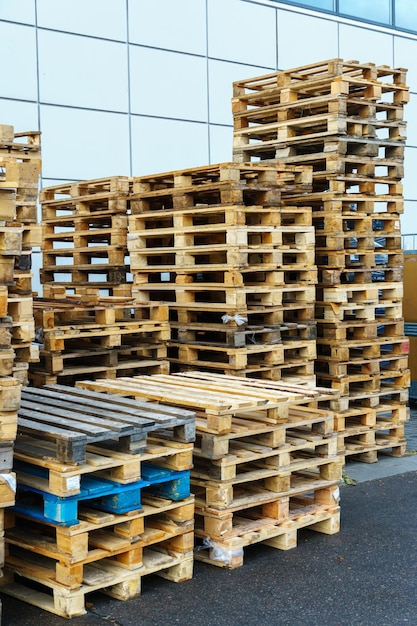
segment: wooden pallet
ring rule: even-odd
[[[77,525],[79,521],[79,512],[81,507],[85,506],[116,514],[128,514],[142,509],[142,497],[146,494],[176,501],[180,501],[190,496],[190,470],[179,471],[143,464],[141,468],[142,479],[128,483],[120,483],[89,474],[82,474],[78,492],[73,495],[68,495],[72,485],[63,496],[58,496],[47,491],[49,486],[48,473],[44,468],[36,467],[30,464],[19,463],[17,468],[18,486],[15,506],[15,510],[28,517],[42,522],[67,526]]]
[[[270,423],[279,423],[287,418],[290,404],[308,404],[314,401],[322,401],[338,394],[330,390],[330,397],[324,389],[311,388],[271,381],[250,379],[209,373],[191,372],[168,376],[142,376],[130,379],[121,378],[114,381],[83,381],[78,383],[79,387],[162,402],[169,398],[169,404],[191,408],[197,411],[197,427],[199,431],[218,434],[231,432],[233,419],[237,416]]]
[[[296,323],[284,325],[279,324],[269,326],[251,325],[247,322],[243,322],[241,326],[225,323],[221,324],[214,322],[194,322],[182,323],[170,321],[172,340],[177,343],[193,343],[198,341],[203,344],[241,348],[253,344],[261,344],[265,345],[297,341],[312,341],[316,339],[316,322]]]
[[[403,270],[402,266],[386,267],[383,265],[378,265],[372,268],[368,268],[362,267],[358,268],[354,267],[340,268],[332,268],[324,267],[320,269],[318,273],[320,286],[333,286],[343,284],[348,284],[357,283],[364,284],[373,282],[378,283],[384,282],[388,283],[397,282],[401,282],[403,278]]]
[[[369,303],[365,304],[357,303],[353,303],[317,302],[316,309],[316,314],[319,319],[321,318],[325,321],[339,322],[359,320],[374,321],[381,320],[385,321],[390,320],[396,321],[402,318],[402,308],[400,300],[392,302],[386,302],[379,304]]]
[[[92,215],[62,215],[43,219],[42,224],[42,229],[43,251],[50,251],[64,243],[69,247],[77,248],[79,247],[83,248],[93,244],[105,243],[112,246],[121,246],[126,248],[127,244],[128,220],[128,216],[120,213],[111,213],[106,211],[102,212],[96,212]]]
[[[194,560],[192,551],[182,553],[161,547],[148,548],[143,551],[143,566],[131,571],[124,566],[104,559],[100,563],[85,569],[85,579],[79,589],[71,590],[58,583],[54,577],[54,562],[33,554],[31,561],[21,559],[23,555],[9,556],[1,583],[1,592],[50,612],[68,618],[86,614],[85,604],[90,593],[98,591],[117,599],[126,601],[140,595],[142,577],[154,574],[175,582],[182,582],[192,578]]]
[[[109,295],[115,295],[115,289],[123,286],[122,291],[123,295],[130,295],[130,286],[128,278],[129,270],[129,266],[125,265],[117,266],[110,266],[107,264],[97,264],[78,266],[70,265],[65,266],[52,266],[40,269],[40,280],[42,285],[50,283],[68,288],[77,289],[86,288],[88,291],[95,287],[101,293],[108,290],[113,290]],[[66,279],[68,274],[70,280]]]
[[[31,365],[28,374],[28,379],[33,387],[42,387],[50,385],[59,384],[74,387],[78,381],[89,379],[115,379],[120,376],[136,376],[142,374],[149,375],[164,374],[168,374],[170,370],[170,365],[168,360],[158,359],[143,358],[141,359],[133,359],[129,361],[121,361],[112,366],[104,364],[86,365],[76,365],[66,368],[60,372],[52,374],[36,365]],[[26,382],[25,387],[30,383]]]
[[[336,362],[353,362],[356,358],[363,359],[368,358],[370,359],[405,355],[409,353],[409,342],[407,337],[403,336],[383,336],[381,337],[370,337],[366,339],[348,341],[324,339],[319,338],[317,342],[319,359],[323,361],[327,359]]]
[[[357,137],[350,135],[337,135],[331,132],[327,133],[315,133],[304,139],[302,135],[291,140],[280,143],[275,139],[253,143],[248,143],[246,138],[235,137],[233,144],[233,158],[238,162],[247,163],[256,158],[262,162],[277,162],[284,163],[291,167],[301,167],[302,165],[312,167],[304,157],[313,153],[319,155],[326,153],[357,155],[372,157],[382,154],[384,159],[400,159],[404,158],[405,137],[394,139],[382,139],[371,137]],[[314,175],[313,182],[317,179]],[[307,199],[305,203],[309,207]],[[293,195],[293,191],[289,197]]]
[[[222,322],[226,325],[233,328],[243,326],[246,322],[251,326],[267,327],[280,325],[285,326],[303,325],[315,321],[314,303],[294,303],[283,306],[259,306],[243,309],[236,308],[215,303],[204,303],[181,305],[175,304],[169,304],[171,322],[178,322],[186,325],[194,323],[218,323]],[[134,287],[134,293],[136,293],[136,287]]]
[[[127,214],[128,200],[131,184],[129,177],[119,176],[63,184],[44,188],[40,194],[43,220],[53,220],[62,216],[66,218],[91,215],[94,219],[94,213],[100,214],[104,212]]]
[[[192,478],[192,490],[196,498],[196,512],[215,515],[215,511],[226,511],[233,514],[255,507],[263,507],[266,516],[265,509],[275,510],[282,522],[288,517],[290,500],[293,495],[304,493],[319,492],[321,498],[324,491],[328,497],[334,492],[335,486],[341,479],[343,461],[341,457],[321,458],[312,456],[301,460],[294,464],[294,470],[265,472],[265,478],[247,476],[246,480],[241,476],[225,481],[220,481]],[[300,476],[304,479],[302,491],[299,484]],[[333,449],[336,450],[336,441]]]
[[[249,205],[276,206],[280,201],[282,189],[287,193],[311,187],[311,171],[303,167],[285,167],[268,164],[254,164],[222,163],[213,165],[135,178],[133,184],[133,193],[130,204],[132,214],[165,209],[178,209],[197,208],[201,205]]]
[[[367,99],[373,100],[376,93],[399,92],[400,104],[407,94],[407,87],[405,86],[406,72],[405,68],[393,68],[368,63],[362,64],[355,60],[346,61],[340,58],[333,58],[325,61],[238,81],[233,82],[233,96],[241,101],[249,103],[253,106],[261,106],[271,101],[271,97],[279,97],[282,91],[293,96],[289,101],[314,95],[324,94],[329,96],[329,87],[334,86],[334,93],[350,94],[349,85],[356,94],[358,86],[371,88],[366,95]],[[391,77],[391,83],[384,80],[387,76]]]
[[[130,233],[144,232],[155,229],[170,230],[184,226],[190,228],[199,228],[202,232],[205,227],[212,227],[218,225],[228,225],[228,227],[258,227],[267,226],[276,228],[281,227],[291,227],[295,226],[310,227],[312,217],[310,207],[299,207],[283,206],[280,201],[277,205],[263,204],[259,205],[219,204],[180,209],[166,209],[159,211],[143,211],[129,216],[129,229]]]
[[[23,484],[28,481],[35,485],[42,486],[46,492],[60,497],[74,496],[80,493],[82,477],[86,475],[99,477],[122,484],[127,484],[141,480],[143,463],[180,472],[191,469],[193,444],[176,441],[165,438],[159,432],[148,434],[143,452],[133,453],[123,452],[111,441],[88,444],[86,448],[85,462],[59,462],[54,444],[35,435],[25,435],[21,434],[16,442],[14,455],[16,466],[20,474],[27,474]],[[35,477],[30,478],[31,465],[33,469],[42,468],[34,473]]]
[[[178,502],[144,495],[146,502],[141,511],[123,515],[110,513],[85,507],[80,509],[80,522],[76,525],[65,527],[36,521],[13,509],[8,513],[6,536],[9,549],[8,556],[13,557],[16,548],[30,561],[33,552],[56,561],[54,579],[68,589],[77,589],[82,585],[84,576],[88,577],[89,564],[93,563],[98,564],[105,559],[109,559],[132,571],[143,566],[143,555],[147,547],[152,546],[165,550],[170,549],[179,552],[189,552],[193,547],[194,511],[194,498],[190,497]],[[28,530],[28,520],[30,520],[30,529]]]
[[[332,412],[308,407],[299,407],[290,408],[287,417],[278,424],[272,424],[267,419],[263,422],[258,419],[251,419],[250,413],[246,416],[237,416],[232,419],[232,427],[229,433],[221,434],[214,434],[204,431],[197,417],[197,431],[194,452],[195,459],[201,458],[210,460],[213,465],[210,475],[223,477],[225,472],[229,472],[226,476],[230,477],[230,471],[226,467],[233,466],[249,458],[252,462],[255,457],[250,455],[262,454],[278,449],[288,452],[296,445],[302,446],[310,441],[320,441],[329,438],[334,429]]]
[[[255,145],[276,145],[280,148],[285,147],[291,147],[296,144],[309,145],[318,140],[326,142],[327,137],[344,136],[350,136],[352,142],[359,138],[369,138],[374,142],[386,142],[388,137],[389,141],[400,142],[406,140],[406,123],[396,120],[392,120],[361,118],[341,114],[337,111],[305,115],[298,117],[292,117],[272,122],[266,122],[258,119],[256,124],[235,128],[233,138],[234,145],[240,149],[245,145],[249,144],[251,151]]]
[[[39,437],[42,432],[44,438],[56,444],[56,459],[61,462],[85,462],[87,444],[114,439],[118,440],[120,451],[143,451],[146,445],[146,435],[153,430],[173,429],[174,438],[184,441],[192,441],[195,437],[195,417],[193,413],[167,406],[155,406],[151,404],[97,394],[93,392],[57,385],[44,389],[27,388],[23,391],[18,423],[19,433]]]
[[[67,343],[66,350],[58,351],[49,351],[41,350],[37,359],[31,359],[39,365],[31,366],[32,371],[43,372],[61,377],[77,376],[81,373],[90,374],[101,372],[112,372],[116,374],[121,371],[134,370],[138,368],[151,367],[160,360],[162,369],[162,363],[167,357],[167,347],[165,342],[137,339],[132,334],[131,342],[118,347],[101,348],[91,345],[87,348],[69,348]]]
[[[189,306],[212,305],[224,309],[235,308],[241,311],[256,307],[285,306],[297,303],[310,303],[315,301],[315,285],[288,285],[273,287],[266,285],[246,285],[238,287],[223,285],[215,283],[184,282],[180,284],[160,283],[150,283],[135,285],[134,294],[139,302],[158,301],[172,302],[176,304]]]

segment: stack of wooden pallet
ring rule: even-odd
[[[307,168],[257,164],[222,163],[215,165],[134,178],[128,244],[135,300],[144,302],[164,300],[169,303],[172,337],[168,354],[173,370],[186,370],[190,368],[274,379],[286,378],[314,382],[315,336],[314,307],[317,272],[314,262],[314,233],[311,220],[311,209],[301,204],[291,207],[291,195],[311,191],[311,173]]]
[[[39,179],[41,164],[40,136],[39,132],[15,133],[12,125],[0,125],[0,460],[0,568],[4,562],[4,522],[5,508],[15,504],[16,478],[13,469],[13,452],[17,431],[17,412],[20,406],[21,386],[27,383],[28,362],[36,357],[32,345],[34,334],[31,263],[32,247],[40,244],[40,228],[37,224],[37,206]]]
[[[12,375],[23,384],[28,384],[28,362],[37,360],[38,354],[32,344],[35,335],[32,300],[32,248],[41,244],[41,232],[37,217],[37,208],[41,159],[40,133],[36,131],[25,133],[14,133],[14,126],[0,125],[0,166],[2,173],[0,177],[0,276],[2,332],[1,375]]]
[[[34,314],[38,335],[38,339],[41,343],[40,363],[32,366],[30,370],[30,380],[36,386],[58,383],[73,384],[77,380],[88,377],[106,377],[110,378],[122,375],[132,375],[141,371],[148,373],[168,373],[169,367],[166,342],[170,337],[167,306],[159,303],[137,304],[129,297],[73,295],[62,298],[34,298]]]
[[[43,266],[41,273],[44,297],[35,299],[34,306],[38,341],[41,347],[40,362],[30,368],[30,381],[36,385],[60,383],[71,384],[83,377],[111,377],[143,370],[147,373],[163,373],[168,371],[167,350],[166,343],[170,336],[167,307],[158,303],[136,304],[132,298],[127,255],[127,231],[131,180],[127,177],[112,177],[50,187],[43,190],[41,195],[43,227]]]
[[[191,480],[192,490],[196,498],[196,529],[197,547],[196,558],[223,567],[234,568],[243,565],[244,548],[258,542],[286,550],[296,546],[298,529],[307,528],[327,534],[338,533],[340,520],[339,493],[343,458],[339,455],[332,411],[317,408],[322,403],[338,396],[336,391],[277,382],[198,372],[188,372],[166,376],[143,376],[113,380],[85,381],[76,384],[81,388],[117,394],[142,400],[165,402],[196,411],[196,442]]]
[[[316,312],[318,324],[317,370],[318,384],[340,390],[341,398],[334,403],[340,447],[347,455],[358,454],[361,461],[376,462],[379,449],[398,456],[405,452],[404,428],[409,374],[407,361],[408,343],[405,337],[402,315],[402,256],[400,230],[400,215],[403,210],[402,179],[405,139],[404,106],[410,98],[405,84],[406,70],[335,59],[329,61],[235,83],[233,105],[235,121],[234,140],[234,158],[239,161],[249,161],[254,158],[279,160],[294,165],[304,164],[313,166],[313,192],[291,199],[292,204],[309,203],[312,207],[316,238],[316,260],[319,272]]]
[[[129,270],[126,260],[127,252],[127,220],[130,185],[130,178],[121,176],[116,176],[105,179],[98,179],[66,184],[45,188],[41,193],[43,236],[42,250],[43,256],[43,266],[41,272],[41,281],[43,285],[43,295],[49,297],[51,288],[58,286],[65,288],[66,293],[91,294],[130,297]]]
[[[1,591],[64,617],[72,617],[85,613],[86,595],[99,590],[121,600],[127,600],[140,594],[142,577],[154,573],[176,582],[191,579],[193,570],[194,524],[194,498],[190,492],[190,472],[195,434],[195,413],[189,410],[120,398],[59,385],[39,389],[28,388],[22,392],[15,456],[17,483],[16,505],[6,513],[6,552],[4,576],[0,583]]]

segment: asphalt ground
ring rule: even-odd
[[[307,530],[299,530],[297,547],[285,552],[259,544],[245,548],[244,566],[232,571],[196,562],[192,580],[177,585],[153,575],[144,578],[141,596],[123,603],[96,592],[87,596],[87,615],[68,620],[1,594],[3,609],[2,626],[62,626],[66,624],[97,626],[187,626],[197,624],[201,626],[256,626],[260,625],[303,626],[391,626],[399,624],[417,625],[417,438],[417,411],[412,411],[406,430],[408,453],[400,459],[384,457],[374,464],[348,463],[344,471],[354,484],[344,485],[341,490],[341,531],[334,535],[325,535]]]

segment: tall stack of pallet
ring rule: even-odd
[[[14,133],[14,126],[0,125],[0,164],[2,172],[0,179],[0,189],[1,248],[0,252],[1,274],[0,281],[2,293],[2,317],[11,319],[11,341],[8,345],[9,352],[1,358],[3,375],[12,375],[24,385],[28,383],[28,362],[37,360],[38,354],[32,343],[35,337],[32,292],[32,248],[41,245],[41,236],[38,214],[39,180],[41,169],[41,156],[40,133],[36,131],[25,133]]]
[[[366,462],[375,462],[381,449],[398,456],[405,452],[404,427],[409,376],[407,359],[408,343],[404,335],[402,312],[402,281],[403,259],[400,234],[400,215],[403,210],[402,184],[405,135],[403,110],[409,96],[405,82],[407,70],[334,59],[333,60],[234,83],[234,158],[240,162],[257,158],[313,167],[313,193],[292,198],[292,204],[309,203],[313,210],[313,221],[316,231],[316,259],[319,275],[316,311],[318,330],[317,380],[319,384],[340,390],[342,397],[333,404],[340,448]]]
[[[27,383],[28,362],[36,357],[33,351],[34,327],[32,300],[32,280],[31,269],[32,247],[40,244],[37,210],[39,179],[41,164],[40,132],[15,133],[12,125],[0,125],[0,568],[4,562],[4,518],[5,508],[15,504],[16,478],[13,470],[13,453],[17,430],[17,412],[20,406],[21,387]]]
[[[242,565],[247,546],[260,542],[278,549],[287,550],[296,547],[298,531],[304,527],[327,534],[338,533],[340,520],[339,491],[343,461],[338,451],[332,411],[316,408],[339,393],[334,391],[265,380],[258,380],[205,372],[189,372],[163,376],[143,376],[113,380],[85,381],[78,383],[78,387],[150,401],[165,402],[196,411],[196,441],[191,479],[191,490],[195,494],[196,550],[195,558],[218,566],[232,569]]]
[[[168,355],[173,371],[192,369],[274,379],[289,378],[296,381],[314,382],[315,337],[314,304],[317,272],[314,262],[314,235],[311,219],[311,207],[300,204],[291,206],[291,195],[311,191],[311,172],[301,167],[278,167],[265,164],[220,163],[215,165],[134,178],[128,244],[133,282],[133,295],[137,301],[146,302],[163,300],[169,303],[172,334]]]
[[[0,583],[2,592],[64,617],[73,617],[85,613],[90,592],[101,591],[122,601],[140,595],[142,578],[153,573],[176,582],[189,580],[193,573],[194,521],[194,498],[190,493],[190,472],[195,434],[195,414],[189,410],[119,398],[59,385],[39,389],[28,388],[22,392],[22,405],[19,411],[19,432],[15,452],[17,483],[16,505],[6,513],[6,550],[4,576]]]
[[[40,363],[30,369],[31,382],[37,386],[56,383],[72,384],[78,379],[88,377],[114,377],[144,370],[148,373],[168,372],[166,341],[170,338],[167,307],[156,303],[137,305],[132,298],[127,246],[127,231],[131,182],[129,177],[118,177],[89,180],[46,188],[41,192],[43,237],[41,281],[43,285],[43,297],[35,298],[34,309],[40,347]]]

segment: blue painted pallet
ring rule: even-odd
[[[141,500],[142,494],[147,492],[173,500],[182,500],[190,495],[190,470],[178,471],[143,464],[142,470],[143,478],[133,483],[123,484],[88,475],[81,476],[81,486],[80,491],[77,495],[64,497],[54,495],[31,486],[18,483],[15,510],[38,520],[66,526],[78,524],[78,505],[88,500],[88,506],[116,514],[124,514],[142,507]],[[29,466],[31,474],[43,477],[47,474],[43,467]],[[26,466],[25,471],[29,473]]]
[[[145,491],[171,500],[178,501],[189,497],[190,493],[190,470],[177,471],[158,467],[144,462],[141,467],[142,479],[148,481],[149,487]]]

